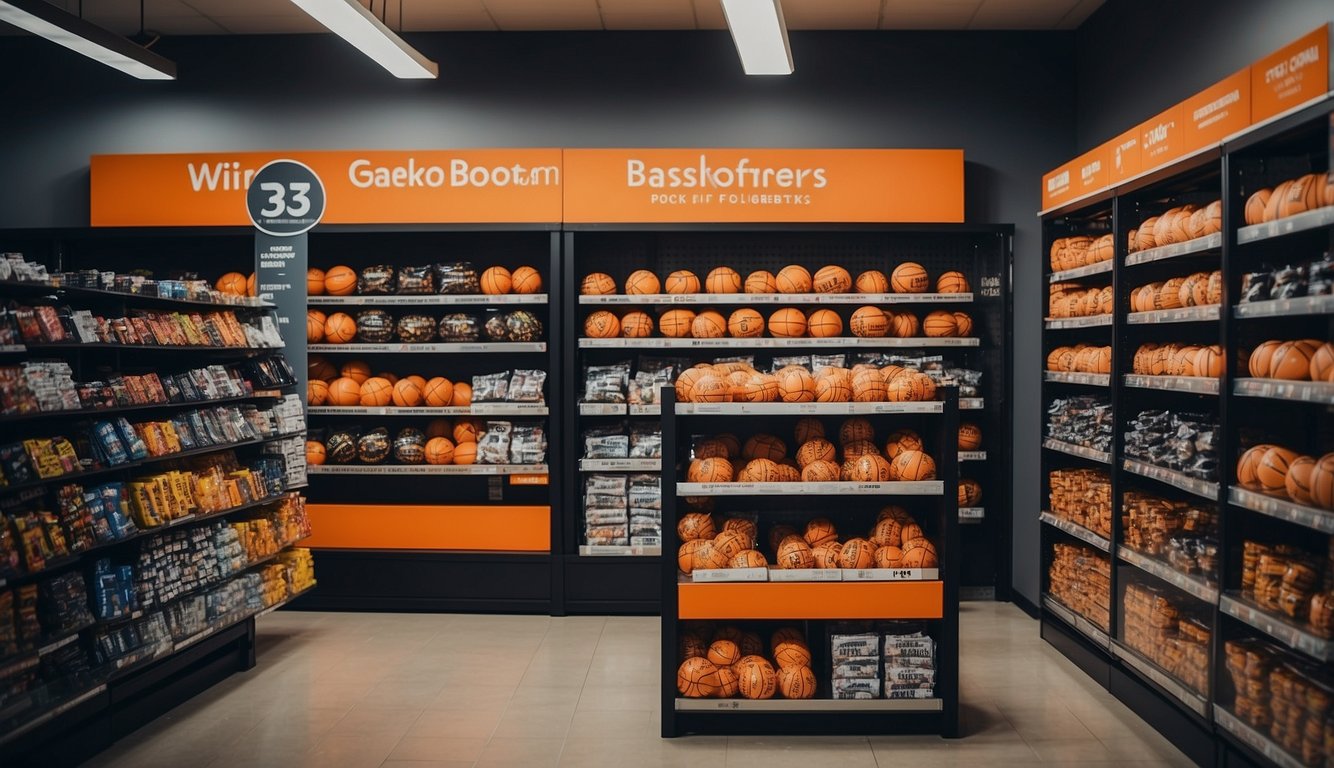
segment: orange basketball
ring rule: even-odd
[[[829,309],[816,309],[807,320],[807,328],[810,336],[820,338],[827,338],[841,335],[843,328],[843,321],[837,312]]]
[[[916,336],[919,330],[919,322],[916,316],[910,312],[900,312],[888,317],[888,330],[890,336],[900,338],[908,338]]]
[[[733,667],[738,676],[738,690],[743,697],[749,699],[769,699],[774,696],[776,689],[776,673],[771,664],[765,659],[759,656],[745,656]]]
[[[953,313],[956,325],[956,335],[960,337],[967,337],[971,336],[973,329],[973,322],[971,316],[961,311],[957,311]]]
[[[423,395],[422,391],[415,382],[409,379],[403,379],[394,383],[391,398],[394,405],[401,407],[412,407],[419,406],[423,400]]]
[[[758,458],[766,458],[776,462],[781,460],[786,456],[787,446],[781,439],[775,436],[761,433],[753,436],[746,441],[742,448],[741,456],[749,461]]]
[[[693,571],[695,558],[699,549],[707,543],[710,543],[708,539],[703,539],[697,538],[684,541],[678,550],[678,566],[681,571],[688,574]]]
[[[644,312],[636,310],[628,312],[619,320],[621,335],[626,338],[644,338],[652,335],[654,328],[654,322],[651,316]]]
[[[360,387],[360,405],[368,407],[381,407],[390,404],[392,396],[393,385],[385,379],[378,377],[371,377]]]
[[[730,531],[734,530],[742,533],[748,543],[752,543],[757,540],[758,532],[758,525],[753,521],[746,518],[732,517],[725,520],[722,530],[726,531]]]
[[[620,321],[614,313],[606,310],[598,310],[589,314],[584,321],[584,332],[586,337],[593,338],[612,338],[618,336],[621,331]]]
[[[1275,187],[1273,192],[1265,206],[1264,215],[1263,219],[1267,222],[1275,220],[1283,215],[1282,211],[1288,198],[1288,192],[1293,183],[1293,180],[1286,180],[1281,182]]]
[[[253,297],[257,295],[257,285],[256,281],[257,277],[256,273],[253,272],[248,275],[246,283],[247,287],[247,295]]]
[[[325,274],[324,281],[325,290],[329,295],[338,296],[351,295],[355,291],[357,284],[357,274],[352,268],[342,265],[331,267]]]
[[[352,360],[344,364],[340,370],[340,375],[346,377],[354,379],[359,385],[365,382],[371,376],[371,370],[369,366],[366,362],[359,360]]]
[[[1308,347],[1298,342],[1285,342],[1275,349],[1271,357],[1269,376],[1272,378],[1288,380],[1308,380],[1310,373],[1311,354]]]
[[[936,291],[939,293],[967,293],[971,291],[969,283],[966,277],[962,272],[951,270],[943,273],[936,279]]]
[[[1273,446],[1261,457],[1256,469],[1256,479],[1264,490],[1271,492],[1285,490],[1287,473],[1291,463],[1298,458],[1298,453],[1279,446]]]
[[[869,539],[879,547],[890,546],[898,546],[902,541],[902,535],[903,524],[899,521],[892,518],[885,518],[876,522]]]
[[[849,272],[841,266],[829,265],[819,269],[812,278],[812,286],[814,291],[818,293],[848,293],[852,287],[852,278]]]
[[[456,407],[464,407],[472,405],[472,387],[470,383],[460,381],[454,383],[452,396],[449,405]]]
[[[752,568],[767,567],[767,560],[762,553],[754,549],[746,549],[735,555],[728,561],[728,568]]]
[[[845,374],[825,369],[820,375],[815,377],[815,402],[848,402],[853,399],[852,379]]]
[[[1217,344],[1201,348],[1195,355],[1195,375],[1216,378],[1221,377],[1223,367],[1221,349]]]
[[[812,417],[802,417],[797,422],[794,428],[794,439],[798,444],[802,444],[812,439],[825,437],[826,434],[823,422],[816,418]]]
[[[958,449],[961,451],[975,451],[980,448],[982,440],[982,433],[980,428],[975,423],[965,422],[960,424],[958,432]]]
[[[871,567],[874,563],[874,552],[877,546],[865,538],[851,538],[844,542],[838,560],[839,567],[849,569],[862,569]]]
[[[695,539],[712,540],[716,533],[715,525],[711,516],[703,513],[687,513],[678,520],[677,529],[679,538],[684,541]]]
[[[1259,444],[1243,452],[1238,460],[1236,470],[1237,480],[1244,488],[1257,489],[1261,487],[1257,475],[1260,462],[1269,449],[1275,447],[1269,444]]]
[[[751,308],[742,308],[734,311],[728,319],[727,324],[728,332],[732,337],[741,338],[762,336],[765,328],[764,318],[759,312]]]
[[[730,401],[730,388],[724,378],[712,372],[706,372],[696,380],[692,390],[691,401],[698,403],[707,403],[726,402]]]
[[[897,545],[883,545],[876,548],[873,556],[874,566],[878,568],[903,568],[903,550]]]
[[[782,542],[777,549],[776,566],[781,569],[808,569],[814,566],[813,554],[809,545],[799,537],[793,536]]]
[[[472,465],[476,463],[477,445],[475,442],[456,444],[453,459],[453,463],[459,465]]]
[[[814,548],[826,543],[837,541],[838,533],[833,523],[826,518],[821,517],[814,519],[807,523],[803,536],[808,545]]]
[[[733,294],[741,292],[742,282],[740,275],[734,270],[728,267],[717,267],[707,274],[704,285],[707,293],[714,294]]]
[[[648,270],[640,269],[630,273],[625,282],[625,293],[631,295],[648,295],[661,293],[661,283],[657,275]]]
[[[927,272],[921,265],[914,262],[903,262],[892,271],[890,280],[893,291],[897,293],[923,293],[929,288],[929,280]]]
[[[917,538],[906,542],[903,547],[902,567],[914,569],[938,567],[939,563],[936,551],[930,541],[924,538]]]
[[[728,325],[726,321],[720,313],[712,310],[706,310],[696,315],[691,324],[691,336],[695,338],[721,338],[726,334]]]
[[[817,546],[812,549],[814,567],[819,569],[838,568],[837,561],[838,556],[841,552],[842,544],[836,541],[830,541]]]
[[[802,468],[800,478],[802,482],[831,482],[839,480],[840,469],[838,464],[832,461],[822,461],[814,462]]]
[[[1262,188],[1250,196],[1245,205],[1245,211],[1244,215],[1246,224],[1251,225],[1262,223],[1264,220],[1264,212],[1269,202],[1272,192],[1269,188]]]
[[[778,389],[779,399],[783,402],[812,402],[815,397],[815,382],[809,372],[801,368],[792,368],[779,375]]]
[[[437,436],[427,440],[425,447],[425,460],[427,464],[441,465],[453,463],[455,452],[455,444],[447,438],[442,436]]]
[[[1316,460],[1308,456],[1301,456],[1290,463],[1285,480],[1285,489],[1290,499],[1299,504],[1309,505],[1313,503],[1311,492],[1312,475],[1316,467]]]
[[[858,441],[874,441],[874,429],[868,420],[863,417],[853,417],[843,421],[839,430],[839,439],[840,445],[845,446]]]
[[[1325,342],[1312,354],[1308,372],[1310,380],[1320,382],[1334,382],[1334,342]]]
[[[705,370],[697,368],[690,368],[681,372],[676,379],[674,387],[678,402],[692,402],[694,388],[699,379],[706,374]]]
[[[338,344],[351,342],[356,337],[356,321],[346,313],[338,312],[328,316],[325,322],[325,343]]]
[[[307,389],[307,401],[309,406],[321,406],[326,404],[329,399],[329,385],[325,381],[317,379],[313,379],[308,382]]]
[[[790,294],[800,294],[812,292],[812,279],[810,274],[805,268],[798,265],[789,265],[782,268],[778,273],[775,279],[775,284],[779,293]]]
[[[746,278],[744,284],[744,292],[752,294],[771,294],[777,292],[776,277],[771,273],[764,270],[757,270],[749,274]]]
[[[728,377],[738,377],[731,385],[732,402],[766,402],[768,398],[768,391],[766,375],[758,373],[737,372]],[[776,381],[774,386],[776,391]]]
[[[853,335],[860,337],[884,337],[888,330],[889,322],[883,311],[877,307],[871,306],[864,306],[857,309],[851,317],[849,325]]]
[[[484,270],[480,278],[480,282],[482,293],[488,295],[501,295],[510,293],[513,285],[513,279],[509,270],[502,266],[493,266]]]
[[[396,374],[387,371],[383,371],[375,375],[389,382],[391,386],[396,385],[400,379]]]
[[[920,481],[936,479],[936,467],[933,459],[922,451],[909,450],[903,452],[893,461],[892,470],[895,479],[902,481]]]
[[[736,477],[739,482],[781,482],[788,481],[787,472],[776,461],[766,458],[757,458],[749,461],[741,470]]]
[[[444,437],[452,436],[453,426],[449,419],[442,418],[436,418],[428,422],[425,431],[426,438]]]
[[[958,335],[958,324],[953,312],[938,310],[929,313],[923,323],[924,334],[928,337],[953,337]]]
[[[774,661],[778,664],[780,668],[799,667],[809,665],[811,661],[811,653],[803,638],[802,640],[784,640],[775,644],[773,650]]]
[[[800,310],[790,307],[785,307],[777,310],[771,314],[768,320],[768,326],[772,336],[790,338],[805,336],[807,328],[807,319]]]
[[[323,312],[316,310],[308,310],[307,317],[307,343],[319,343],[324,336],[325,332],[326,316]]]
[[[712,663],[721,667],[729,667],[741,659],[740,646],[734,641],[727,639],[720,639],[712,642],[708,647],[705,658]]]
[[[853,402],[884,402],[887,398],[887,389],[882,375],[876,369],[859,371],[853,378],[852,382]]]
[[[717,667],[707,659],[698,657],[693,657],[685,660],[678,669],[677,678],[677,686],[680,693],[684,696],[690,698],[707,698],[715,696],[722,686]]]
[[[585,276],[581,282],[580,291],[581,295],[605,295],[617,293],[617,286],[615,280],[607,273],[595,272]]]
[[[451,381],[443,377],[434,377],[428,381],[423,389],[423,397],[426,405],[433,407],[444,407],[449,406],[452,400],[455,386]]]
[[[321,269],[312,267],[308,269],[307,284],[307,290],[308,296],[316,296],[325,294],[325,272]]]
[[[511,273],[512,291],[517,294],[536,294],[541,292],[543,288],[543,282],[540,272],[532,266],[520,266]]]
[[[700,282],[698,277],[692,272],[688,270],[678,270],[669,274],[665,281],[666,292],[670,294],[694,294],[700,292]]]
[[[857,458],[853,465],[851,473],[855,481],[862,482],[887,482],[893,480],[891,463],[877,452],[865,454]]]
[[[692,482],[732,482],[734,475],[733,465],[726,457],[718,456],[710,456],[703,458],[698,458],[691,462],[687,471],[687,481]]]
[[[1327,453],[1317,461],[1315,468],[1311,471],[1310,494],[1315,505],[1324,509],[1334,509],[1334,453]]]
[[[354,406],[360,404],[360,397],[361,385],[354,379],[347,377],[339,377],[329,384],[328,391],[329,402],[337,406]]]
[[[980,503],[982,496],[982,489],[980,483],[976,480],[965,478],[960,481],[958,488],[958,504],[962,507],[971,507],[976,506]]]
[[[308,362],[308,377],[313,380],[321,380],[326,382],[330,382],[339,376],[338,370],[328,359],[321,355],[316,354],[309,357]]]
[[[230,272],[221,276],[216,282],[214,288],[220,293],[238,296],[244,296],[248,293],[246,276],[238,272]]]
[[[912,376],[899,376],[889,381],[886,385],[886,400],[892,402],[909,402],[923,399],[918,387],[916,378]]]
[[[316,466],[324,464],[326,459],[326,453],[324,445],[318,441],[308,440],[305,445],[305,454],[307,464]]]
[[[717,533],[713,541],[714,548],[730,562],[736,556],[750,548],[751,542],[746,539],[745,535],[738,531],[732,530],[724,530]]]
[[[858,275],[854,283],[857,292],[865,294],[884,294],[889,292],[889,282],[884,273],[878,270],[868,270]]]
[[[663,314],[659,320],[659,329],[664,336],[675,338],[684,338],[689,336],[695,315],[693,311],[686,309],[672,309]]]

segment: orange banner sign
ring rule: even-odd
[[[1143,171],[1151,170],[1181,157],[1184,153],[1183,135],[1184,131],[1183,108],[1179,103],[1140,125],[1139,130],[1141,149],[1141,163]]]
[[[179,226],[249,226],[244,193],[254,173],[271,160],[288,158],[306,164],[318,174],[326,189],[327,209],[322,222],[332,224],[460,223],[559,223],[562,212],[561,150],[557,149],[490,149],[482,150],[271,152],[141,155],[98,155],[91,158],[91,225],[96,227]]]
[[[1183,102],[1182,107],[1184,124],[1183,143],[1184,152],[1188,153],[1217,144],[1225,137],[1243,130],[1250,124],[1251,106],[1251,71],[1248,67],[1210,87]]]
[[[1075,197],[1075,188],[1073,183],[1075,163],[1073,161],[1063,165],[1044,175],[1042,182],[1042,206],[1044,210],[1060,205]]]
[[[1110,160],[1110,182],[1116,184],[1131,178],[1139,174],[1143,168],[1141,148],[1141,139],[1138,128],[1126,132],[1104,145],[1107,149]]]
[[[964,221],[963,150],[679,149],[566,149],[564,221],[572,223],[759,222],[960,222]]]
[[[1251,65],[1251,81],[1252,95],[1251,122],[1258,122],[1282,113],[1328,92],[1330,83],[1329,24],[1320,27]]]

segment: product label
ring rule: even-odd
[[[1182,118],[1183,106],[1178,104],[1142,124],[1139,128],[1142,170],[1147,171],[1177,159],[1184,154],[1183,145],[1184,122]]]
[[[1183,146],[1186,153],[1219,143],[1225,137],[1242,130],[1250,124],[1251,102],[1251,71],[1248,67],[1188,99],[1182,105],[1184,124]]]

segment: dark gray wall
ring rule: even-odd
[[[1077,142],[1080,153],[1097,146],[1319,26],[1334,20],[1334,3],[1326,0],[1160,0],[1109,0],[1077,30]]]
[[[1015,587],[1031,601],[1037,601],[1037,483],[1039,328],[1039,180],[1042,173],[1074,155],[1072,33],[797,33],[792,42],[798,72],[787,79],[744,78],[727,33],[431,34],[411,39],[441,66],[438,82],[396,82],[331,36],[167,39],[155,49],[179,63],[181,79],[176,83],[135,82],[41,41],[6,37],[0,48],[0,92],[9,108],[0,120],[0,228],[84,226],[87,222],[87,166],[89,154],[253,149],[428,148],[507,146],[591,146],[963,147],[967,156],[967,217],[970,222],[1017,224],[1015,392]]]

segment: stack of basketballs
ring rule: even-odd
[[[839,481],[866,482],[923,481],[936,479],[935,460],[925,452],[922,438],[911,429],[898,429],[885,436],[883,446],[877,444],[874,426],[864,417],[852,417],[843,421],[837,432],[838,446],[826,436],[824,422],[814,418],[802,418],[796,425],[796,451],[790,456],[788,444],[777,436],[761,433],[753,435],[743,443],[731,433],[702,439],[694,445],[694,457],[687,468],[686,481],[694,483],[756,482],[826,482]]]
[[[1248,370],[1252,377],[1301,381],[1334,382],[1334,343],[1315,339],[1304,339],[1291,341],[1268,340],[1258,345],[1252,352],[1248,360]]]
[[[449,313],[439,317],[415,312],[394,316],[384,310],[370,309],[359,311],[355,316],[342,312],[327,314],[317,309],[308,309],[307,326],[307,343],[347,344],[353,342],[375,344],[398,342],[414,344],[435,342],[530,342],[542,340],[543,324],[536,314],[525,308],[507,312],[491,311],[480,316],[472,313]]]
[[[777,695],[790,699],[811,699],[817,690],[816,678],[811,668],[812,655],[803,632],[793,627],[784,627],[774,632],[767,647],[758,633],[733,626],[722,626],[711,632],[706,625],[686,625],[681,636],[680,656],[682,660],[677,677],[678,691],[687,698],[726,698],[769,699]]]
[[[929,337],[969,337],[974,329],[971,317],[963,312],[936,310],[921,319],[912,312],[894,312],[869,304],[853,310],[846,322],[838,310],[823,308],[806,311],[796,307],[781,307],[765,315],[752,307],[740,307],[726,316],[715,310],[667,309],[658,318],[637,309],[620,315],[606,309],[590,311],[584,322],[585,336],[592,338],[645,338],[656,331],[669,338],[759,338],[767,333],[774,338],[841,337],[847,331],[858,337],[912,337],[923,333]],[[825,266],[812,275],[804,267],[789,264],[775,275],[763,270],[753,272],[743,281],[739,273],[725,266],[710,271],[702,284],[706,294],[737,296],[741,304],[746,294],[835,294],[857,292],[873,300],[874,295],[924,293],[931,286],[926,270],[919,264],[907,261],[895,268],[889,278],[876,269],[863,272],[854,280],[843,267]],[[660,295],[665,287],[666,294],[687,295],[700,293],[701,280],[690,270],[673,271],[662,285],[656,275],[645,269],[630,274],[625,283],[626,295]],[[582,295],[605,295],[618,293],[616,281],[605,273],[591,273],[581,281]],[[971,290],[964,274],[949,270],[936,279],[936,293],[961,295]]]
[[[322,355],[312,355],[309,360],[308,406],[419,407],[465,407],[472,404],[472,385],[464,381],[455,382],[442,376],[427,378],[414,374],[401,377],[391,372],[384,371],[373,375],[370,366],[362,360],[350,360],[337,367]]]
[[[1244,214],[1246,224],[1253,225],[1271,221],[1327,206],[1334,206],[1334,170],[1324,173],[1314,173],[1281,182],[1272,189],[1263,188],[1254,193],[1245,203]]]
[[[536,294],[542,292],[543,284],[540,272],[532,266],[521,266],[512,271],[503,266],[492,266],[478,274],[472,264],[464,262],[415,266],[374,265],[363,268],[360,273],[346,265],[335,266],[326,271],[315,267],[308,270],[307,291],[309,296],[388,295],[417,295],[438,293],[499,295],[512,294]]]
[[[677,531],[682,543],[678,550],[678,566],[681,573],[690,574],[697,570],[772,567],[779,569],[799,569],[936,568],[940,564],[935,547],[913,516],[901,507],[890,505],[880,511],[874,524],[866,534],[842,538],[833,522],[823,516],[810,520],[801,531],[785,523],[776,524],[768,532],[768,556],[758,549],[758,530],[755,521],[741,517],[726,518],[718,527],[713,516],[704,512],[689,512],[678,520]]]
[[[1245,450],[1238,460],[1236,470],[1237,481],[1242,487],[1275,495],[1285,494],[1294,503],[1326,509],[1334,509],[1334,452],[1328,453],[1318,459],[1281,446],[1260,443]]]
[[[441,418],[430,421],[425,428],[405,427],[391,433],[387,427],[332,429],[324,440],[307,440],[306,455],[308,464],[371,464],[394,463],[409,465],[423,464],[442,465],[450,464],[467,465],[476,463],[478,438],[485,426],[480,420],[468,417],[452,421]]]
[[[819,369],[814,375],[803,365],[787,365],[772,373],[761,373],[745,362],[702,364],[682,371],[674,384],[678,402],[709,403],[738,402],[905,402],[935,400],[936,384],[930,376],[916,369],[891,364],[881,367],[861,363],[850,369],[830,366]]]

